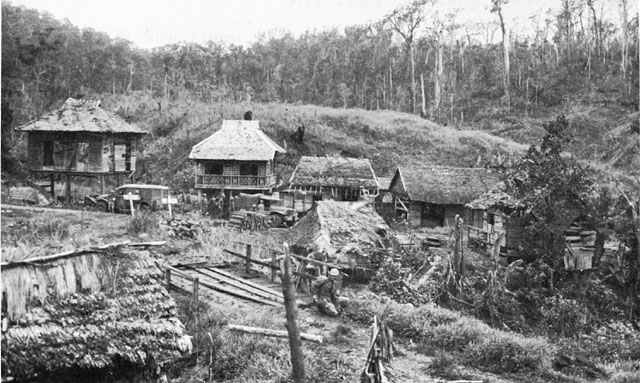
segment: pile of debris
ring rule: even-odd
[[[163,223],[166,227],[169,236],[184,239],[196,239],[205,233],[209,231],[209,229],[200,223],[192,222],[183,219],[175,218],[169,218]]]
[[[3,201],[9,203],[29,205],[46,206],[51,204],[52,202],[49,197],[38,188],[31,186],[13,186],[5,189],[7,194],[3,191]]]
[[[229,222],[229,226],[237,229],[240,231],[251,231],[249,232],[263,231],[269,229],[272,225],[271,221],[272,217],[262,212],[259,212],[240,210],[231,215]]]

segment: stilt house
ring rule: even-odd
[[[30,172],[40,175],[50,175],[52,192],[55,197],[54,182],[55,176],[67,176],[67,197],[70,193],[70,176],[79,176],[100,177],[103,194],[105,176],[116,176],[118,184],[122,184],[122,177],[130,175],[136,170],[136,155],[140,139],[146,132],[140,128],[127,122],[116,114],[102,108],[99,100],[77,100],[69,97],[60,109],[49,113],[15,129],[28,134],[28,167]]]
[[[271,193],[277,184],[276,170],[277,161],[276,154],[287,152],[267,136],[260,128],[258,120],[224,120],[220,129],[193,147],[189,156],[196,164],[195,186],[199,194],[205,193],[209,196],[215,196],[223,192],[227,200],[231,197],[236,196],[240,193],[254,194],[259,193]]]
[[[391,182],[390,189],[393,194],[397,215],[406,215],[409,224],[413,226],[422,226],[437,227],[453,225],[455,216],[459,215],[464,218],[464,205],[476,199],[483,193],[491,189],[499,180],[496,174],[484,168],[455,168],[433,167],[399,167],[396,171]]]

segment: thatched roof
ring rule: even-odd
[[[379,185],[380,190],[390,190],[390,188],[391,182],[393,178],[392,176],[390,177],[377,177]]]
[[[35,120],[16,128],[16,130],[30,132],[82,132],[105,133],[147,134],[147,132],[138,127],[127,122],[115,113],[106,110],[101,107],[99,100],[77,100],[72,98],[68,98],[60,109],[41,116]]]
[[[368,188],[379,188],[377,179],[368,159],[361,159],[337,157],[318,157],[302,156],[291,177],[290,182],[291,186],[310,186],[333,187],[344,187],[357,188],[361,186]]]
[[[466,204],[477,198],[485,192],[493,188],[495,184],[499,182],[499,178],[496,173],[484,168],[457,168],[431,167],[398,167],[391,183],[390,188],[396,193],[403,197],[411,200],[439,204]]]
[[[67,372],[73,369],[110,369],[117,363],[127,362],[138,368],[152,367],[154,363],[181,357],[190,345],[189,339],[185,336],[184,327],[177,318],[175,302],[159,282],[163,274],[147,251],[136,251],[131,248],[117,247],[95,249],[26,260],[18,260],[2,263],[2,292],[5,296],[7,311],[10,322],[8,331],[2,335],[2,379],[11,377],[16,380]]]
[[[330,257],[337,257],[337,263],[351,267],[356,266],[352,254],[367,256],[367,250],[379,246],[381,235],[385,235],[389,227],[382,218],[375,211],[371,205],[363,202],[341,202],[328,200],[330,201],[318,201],[312,210],[290,230],[287,239],[291,244],[312,249],[318,251],[326,251]]]
[[[193,147],[188,159],[199,160],[228,160],[251,161],[267,161],[273,159],[276,153],[286,153],[286,150],[269,138],[259,127],[259,121],[255,120],[224,120],[221,129],[214,133],[210,136]]]

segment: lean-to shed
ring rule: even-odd
[[[341,202],[328,200],[316,202],[315,207],[304,216],[289,232],[286,239],[292,246],[292,248],[300,253],[304,253],[312,251],[326,252],[330,260],[346,268],[364,267],[370,265],[372,252],[381,247],[387,237],[388,226],[369,203],[363,202]]]

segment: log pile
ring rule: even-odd
[[[266,230],[271,227],[271,218],[269,215],[262,212],[256,212],[252,211],[240,210],[231,215],[229,222],[229,226],[237,229],[240,231],[248,231],[252,232]]]
[[[208,228],[201,224],[200,223],[190,222],[186,220],[177,218],[169,218],[164,223],[167,228],[168,236],[175,237],[183,239],[196,239],[203,234],[209,231]]]

